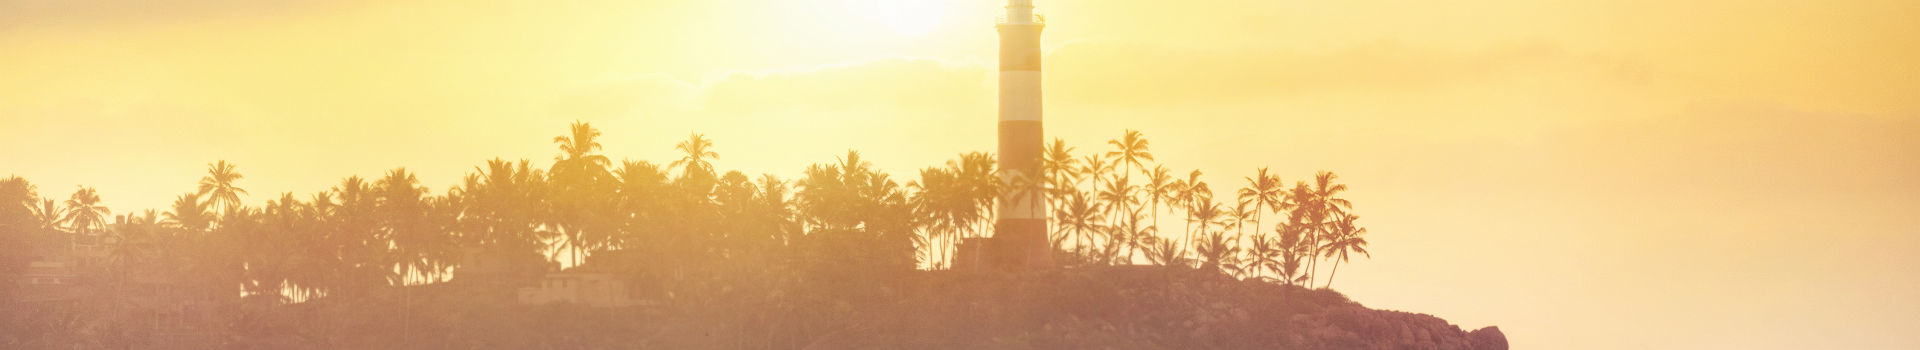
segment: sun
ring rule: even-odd
[[[883,0],[868,2],[873,5],[872,9],[887,26],[897,34],[905,36],[918,36],[929,32],[940,24],[946,14],[947,9],[941,6],[944,2],[940,0]]]

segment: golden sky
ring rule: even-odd
[[[1499,324],[1518,348],[1781,348],[1920,349],[1920,108],[1920,2],[1751,0],[1411,1],[1038,0],[1050,20],[1044,38],[1047,131],[1087,151],[1129,128],[1144,130],[1160,158],[1179,172],[1202,168],[1218,189],[1236,185],[1257,166],[1272,166],[1291,182],[1324,168],[1340,172],[1372,234],[1374,259],[1341,267],[1336,287],[1369,306],[1435,314],[1468,328]],[[548,162],[557,151],[549,141],[575,119],[596,124],[612,157],[671,161],[674,143],[695,131],[716,139],[719,167],[786,176],[855,148],[900,178],[961,152],[993,149],[996,38],[991,25],[1002,4],[990,0],[452,1],[0,0],[0,171],[29,178],[47,195],[66,196],[77,184],[96,187],[116,213],[162,206],[192,188],[209,162],[237,162],[255,204],[283,192],[312,193],[351,175],[371,176],[404,165],[441,190],[492,156]]]

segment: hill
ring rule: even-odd
[[[325,300],[262,309],[235,343],[259,348],[457,348],[573,349],[578,348],[1035,349],[1507,349],[1505,337],[1496,326],[1467,332],[1433,315],[1369,309],[1333,291],[1241,280],[1191,269],[1122,265],[1018,274],[915,271],[873,288],[871,294],[792,289],[761,292],[722,287],[714,295],[688,296],[648,306],[593,308],[575,305],[522,306],[492,288],[458,282],[389,292],[357,300]]]

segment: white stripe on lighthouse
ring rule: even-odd
[[[1042,117],[1042,111],[1041,72],[1037,71],[1017,70],[1019,71],[1000,71],[1000,94],[999,117],[1001,121],[1039,121]]]

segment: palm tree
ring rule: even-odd
[[[1150,263],[1163,266],[1191,266],[1185,255],[1186,250],[1178,241],[1156,237],[1151,237],[1146,243],[1147,257]]]
[[[949,169],[938,167],[929,167],[922,170],[920,180],[909,183],[909,187],[915,190],[910,200],[923,219],[927,220],[926,227],[927,256],[933,263],[931,267],[940,268],[942,262],[951,263],[947,252],[951,250],[951,237],[956,235],[969,224],[965,212],[971,212],[974,208],[971,199],[964,196],[963,187],[958,184],[960,180]]]
[[[1067,180],[1077,177],[1080,170],[1077,159],[1073,157],[1071,153],[1075,148],[1066,145],[1064,140],[1056,138],[1053,143],[1043,149],[1042,165],[1043,171],[1051,182],[1072,182]]]
[[[1202,240],[1196,244],[1194,248],[1201,261],[1201,269],[1207,271],[1216,271],[1230,275],[1239,275],[1245,272],[1240,263],[1239,258],[1240,247],[1229,239],[1223,232],[1202,232]]]
[[[1250,270],[1252,274],[1261,279],[1270,281],[1279,279],[1266,277],[1268,272],[1285,277],[1281,272],[1284,266],[1283,249],[1279,240],[1270,235],[1256,234],[1253,238],[1248,250],[1248,258],[1246,262],[1246,268]],[[1283,283],[1291,283],[1289,280]]]
[[[208,175],[200,179],[198,195],[206,198],[207,203],[222,215],[230,213],[240,205],[239,195],[247,194],[247,191],[235,186],[235,182],[243,178],[243,175],[237,172],[234,165],[222,160],[209,165]]]
[[[1240,201],[1253,203],[1255,233],[1259,234],[1259,229],[1264,227],[1262,223],[1262,214],[1268,210],[1280,210],[1283,205],[1285,188],[1279,177],[1268,173],[1268,167],[1261,167],[1255,176],[1246,178],[1248,184],[1238,192]]]
[[[154,252],[154,248],[157,243],[159,227],[157,220],[157,214],[152,210],[147,210],[146,215],[134,214],[117,216],[110,230],[119,240],[109,253],[110,264],[118,275],[124,277],[131,273],[133,268],[147,262]]]
[[[1241,245],[1244,234],[1244,227],[1255,224],[1252,219],[1257,215],[1252,207],[1250,202],[1246,201],[1237,201],[1233,209],[1225,212],[1224,219],[1225,219],[1226,229],[1233,230],[1235,234],[1232,241]]]
[[[1189,224],[1197,220],[1196,212],[1201,206],[1212,205],[1217,213],[1218,208],[1217,204],[1212,203],[1212,192],[1209,186],[1199,178],[1203,173],[1199,170],[1194,170],[1189,175],[1188,179],[1182,182],[1177,186],[1180,190],[1180,203],[1187,208]],[[1185,240],[1191,245],[1193,241],[1192,231],[1188,229]]]
[[[576,122],[571,125],[569,135],[555,136],[553,140],[563,152],[555,157],[555,165],[551,171],[555,177],[563,177],[579,181],[587,181],[598,180],[610,174],[604,169],[611,165],[608,157],[594,153],[603,147],[597,140],[602,133],[585,122]]]
[[[50,199],[42,199],[39,205],[32,207],[32,216],[34,220],[38,225],[40,229],[49,230],[58,230],[66,215],[66,208],[59,206],[55,200]]]
[[[414,175],[401,168],[395,168],[373,185],[378,193],[377,209],[385,232],[383,236],[390,241],[400,259],[395,266],[400,270],[403,285],[428,266],[425,244],[434,233],[427,223],[428,200],[423,197],[427,191]]]
[[[99,204],[101,199],[91,187],[81,187],[64,203],[68,209],[62,221],[68,224],[73,233],[83,235],[91,234],[94,228],[104,228],[106,224],[105,219],[110,213],[107,207]]]
[[[718,154],[711,150],[713,143],[703,135],[698,133],[693,133],[687,140],[677,144],[675,148],[687,154],[681,159],[670,163],[669,167],[683,167],[684,176],[693,177],[696,173],[700,174],[713,175],[714,171],[709,160],[719,158]]]
[[[1190,216],[1192,217],[1193,223],[1197,225],[1203,234],[1209,232],[1214,224],[1221,223],[1227,214],[1223,206],[1219,203],[1212,200],[1210,196],[1204,196],[1200,197],[1195,197],[1190,204]]]
[[[1124,213],[1131,212],[1130,208],[1134,205],[1139,204],[1139,200],[1132,195],[1132,188],[1124,178],[1108,182],[1106,187],[1100,190],[1097,194],[1099,200],[1107,204],[1107,208],[1110,213]]]
[[[800,235],[799,229],[792,216],[790,194],[788,183],[771,174],[763,174],[758,186],[761,191],[756,197],[759,201],[761,210],[764,214],[763,219],[770,221],[767,229],[773,231],[768,233],[776,245],[786,245]]]
[[[1109,241],[1117,241],[1126,252],[1125,263],[1132,264],[1136,252],[1149,249],[1153,239],[1157,233],[1157,227],[1150,225],[1142,225],[1144,220],[1142,213],[1138,210],[1133,210],[1120,219],[1118,223],[1109,228],[1113,237]]]
[[[1157,216],[1161,205],[1177,203],[1179,198],[1177,189],[1175,185],[1178,181],[1171,177],[1169,169],[1163,165],[1157,165],[1149,174],[1144,189],[1154,226],[1158,227]]]
[[[603,155],[595,154],[602,146],[596,139],[602,134],[588,123],[576,122],[571,125],[569,134],[555,137],[554,142],[558,144],[562,153],[557,156],[549,178],[553,187],[554,227],[563,232],[573,265],[578,266],[590,242],[603,243],[610,237],[602,220],[611,206],[604,203],[613,189],[612,175],[606,169],[611,161]]]
[[[1114,168],[1116,164],[1109,161],[1099,154],[1091,154],[1083,158],[1083,167],[1080,172],[1088,178],[1092,180],[1092,188],[1096,190],[1102,187],[1104,180]],[[1080,182],[1076,181],[1076,187]]]
[[[1340,263],[1348,260],[1350,252],[1354,252],[1370,258],[1370,254],[1366,249],[1367,242],[1365,238],[1366,229],[1355,225],[1358,216],[1352,215],[1342,215],[1340,219],[1336,221],[1333,237],[1322,249],[1323,257],[1334,259],[1334,266],[1330,272],[1329,279],[1324,288],[1330,288]]]
[[[1325,241],[1330,239],[1331,226],[1335,224],[1332,220],[1338,215],[1344,214],[1344,210],[1350,208],[1351,204],[1348,200],[1336,197],[1347,189],[1346,185],[1333,182],[1338,179],[1338,175],[1328,171],[1322,171],[1316,174],[1313,186],[1307,196],[1310,200],[1305,205],[1308,209],[1309,230],[1308,239],[1312,247],[1311,251],[1318,251]],[[1317,265],[1320,258],[1310,260],[1308,270],[1311,282],[1317,277]]]
[[[996,168],[997,162],[992,154],[981,152],[971,152],[961,155],[958,161],[949,161],[948,166],[956,178],[964,196],[971,199],[971,213],[966,213],[964,217],[968,223],[980,225],[991,225],[989,218],[994,217],[1001,194],[1004,190]],[[979,227],[974,230],[975,236],[980,235],[986,231],[987,227]]]
[[[1056,219],[1071,238],[1075,239],[1075,252],[1080,251],[1085,244],[1091,241],[1092,235],[1100,229],[1099,222],[1104,221],[1105,216],[1100,204],[1089,199],[1085,193],[1075,191],[1055,214]]]
[[[204,232],[209,228],[213,214],[208,211],[205,204],[201,202],[195,193],[186,193],[177,197],[169,211],[165,213],[165,222],[173,227],[197,234]]]
[[[1038,174],[1012,174],[1006,187],[1002,188],[1004,200],[1027,203],[1025,206],[1012,206],[1027,208],[1032,211],[1026,214],[1033,215],[1044,213],[1047,208],[1043,208],[1041,201],[1047,194],[1047,183],[1044,177]]]
[[[1047,145],[1043,151],[1041,162],[1045,180],[1047,201],[1056,211],[1064,203],[1064,199],[1071,194],[1080,175],[1081,169],[1078,165],[1078,159],[1072,156],[1073,147],[1067,146],[1062,139],[1056,138],[1052,144]]]
[[[1142,161],[1151,161],[1155,160],[1149,149],[1149,144],[1141,132],[1134,130],[1126,130],[1122,138],[1108,141],[1108,143],[1115,146],[1116,150],[1107,152],[1107,156],[1115,158],[1119,163],[1126,166],[1126,171],[1122,178],[1130,178],[1131,171],[1135,169],[1146,171]]]

